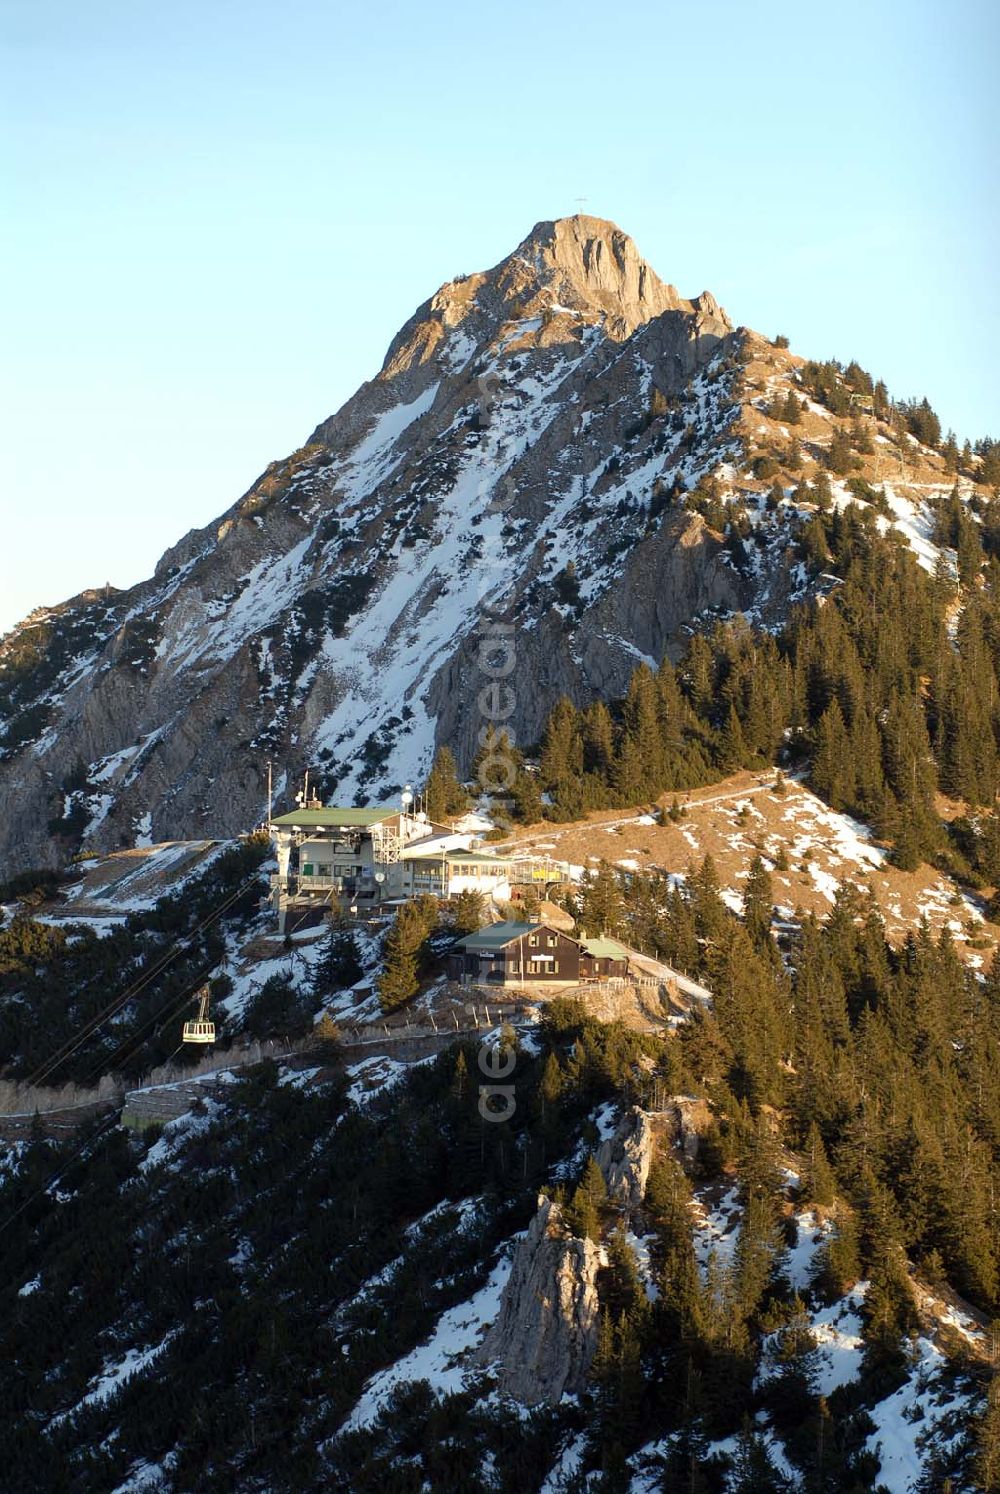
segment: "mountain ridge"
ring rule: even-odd
[[[796,388],[801,361],[731,321],[707,292],[687,302],[657,277],[617,226],[579,217],[541,223],[494,269],[448,282],[417,310],[390,345],[382,368],[289,458],[276,462],[221,516],[166,550],[151,579],[123,593],[88,593],[23,625],[0,642],[0,854],[13,869],[54,862],[84,845],[101,850],[132,842],[149,815],[156,838],[232,833],[258,820],[266,807],[266,757],[277,760],[279,796],[307,765],[325,793],[380,798],[426,771],[436,744],[449,743],[467,772],[480,739],[478,631],[484,607],[517,626],[517,704],[507,726],[520,743],[536,741],[554,701],[621,697],[637,661],[678,654],[690,629],[736,611],[773,625],[817,589],[788,546],[796,506],[773,515],[758,507],[754,564],[736,564],[724,521],[697,511],[685,498],[712,472],[733,501],[757,503],[766,488],[751,466],[768,423],[758,408],[782,388]],[[828,425],[808,459],[821,462]]]

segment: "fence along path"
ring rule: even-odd
[[[266,1059],[323,1053],[325,1045],[313,1034],[300,1039],[275,1039],[238,1044],[223,1052],[209,1054],[193,1064],[164,1064],[131,1085],[114,1075],[105,1075],[96,1087],[86,1088],[71,1083],[57,1088],[24,1085],[11,1080],[0,1080],[0,1118],[29,1121],[35,1116],[124,1103],[127,1098],[148,1090],[187,1084],[219,1072],[255,1066]],[[343,1050],[366,1049],[416,1043],[442,1045],[496,1028],[521,1016],[525,1004],[539,1004],[519,991],[514,1002],[494,999],[493,1011],[480,989],[477,1000],[464,1002],[461,1017],[454,1007],[437,1017],[430,1011],[425,1022],[381,1021],[338,1027],[338,1044]],[[600,983],[609,993],[623,994],[630,989],[653,993],[669,984],[661,975],[645,974],[639,977],[616,978]],[[696,1001],[711,1001],[711,992],[672,969],[669,979]],[[562,991],[558,994],[592,1001],[599,988],[588,984]],[[470,988],[460,988],[467,997]]]
[[[276,1040],[235,1045],[224,1053],[206,1055],[196,1063],[187,1065],[167,1064],[157,1067],[131,1085],[116,1075],[105,1075],[95,1087],[84,1087],[71,1083],[55,1088],[24,1085],[12,1080],[0,1080],[0,1116],[29,1119],[35,1114],[45,1114],[120,1102],[128,1092],[193,1080],[221,1070],[249,1066],[267,1058],[305,1051],[316,1046],[315,1037],[299,1040]]]

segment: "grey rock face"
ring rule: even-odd
[[[184,537],[160,562],[152,579],[125,593],[86,595],[22,626],[0,642],[0,869],[55,864],[79,848],[115,849],[143,833],[158,839],[232,834],[252,826],[265,812],[266,760],[273,759],[280,804],[307,766],[323,794],[372,801],[422,777],[439,742],[449,742],[467,769],[484,728],[481,641],[486,616],[510,624],[513,653],[508,730],[529,745],[561,693],[579,702],[623,693],[638,659],[678,652],[686,627],[714,609],[733,611],[760,601],[761,585],[735,568],[722,541],[699,516],[664,498],[733,453],[732,325],[709,294],[688,302],[659,279],[615,225],[584,217],[539,224],[500,266],[444,285],[400,331],[380,372],[286,461],[275,463],[221,519]],[[579,591],[564,585],[571,562]]]
[[[607,1185],[609,1199],[631,1213],[639,1208],[643,1200],[654,1151],[654,1137],[648,1114],[634,1106],[625,1116],[613,1136],[603,1142],[596,1155]]]
[[[510,1275],[504,1289],[500,1312],[476,1355],[476,1363],[495,1366],[502,1389],[525,1404],[558,1403],[563,1393],[576,1394],[584,1387],[597,1342],[599,1308],[596,1282],[601,1252],[593,1242],[564,1235],[560,1207],[550,1199],[540,1197],[538,1211],[517,1250]]]
[[[502,1389],[525,1404],[557,1403],[563,1393],[577,1394],[584,1386],[596,1346],[600,1312],[596,1277],[604,1256],[596,1243],[567,1234],[561,1207],[543,1195],[531,1225],[518,1246],[497,1316],[475,1357],[477,1364],[494,1366]],[[655,1145],[649,1115],[634,1106],[596,1153],[611,1199],[628,1217],[641,1207]]]

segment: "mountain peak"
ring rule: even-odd
[[[690,308],[673,286],[663,282],[639,252],[633,240],[613,222],[583,214],[571,217],[537,223],[510,259],[532,261],[542,283],[559,289],[570,305],[574,300],[583,303],[573,309],[593,309],[626,323],[629,332],[664,311]]]
[[[563,316],[577,327],[598,323],[607,337],[621,342],[665,312],[680,312],[711,320],[713,335],[723,335],[734,327],[709,292],[688,301],[671,284],[664,282],[642,256],[631,237],[611,221],[583,214],[538,222],[514,250],[490,270],[455,277],[419,308],[390,345],[381,376],[394,379],[424,366],[441,349],[449,332],[459,329],[480,347],[495,341],[512,322],[538,321],[547,326]],[[558,332],[544,340],[559,341]]]
[[[495,269],[499,282],[515,281],[522,294],[534,284],[540,299],[552,309],[564,308],[582,315],[600,315],[610,336],[622,339],[662,313],[672,311],[696,312],[705,309],[717,315],[719,308],[711,296],[703,309],[701,299],[686,301],[672,284],[664,282],[642,256],[632,238],[610,220],[580,214],[537,223],[515,251]],[[531,272],[525,285],[524,270]]]

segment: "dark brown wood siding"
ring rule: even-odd
[[[491,983],[514,984],[548,981],[555,982],[576,982],[580,977],[581,949],[577,942],[561,932],[540,925],[537,930],[515,938],[497,950],[456,952],[449,956],[448,974],[453,979],[460,979],[464,976]]]

